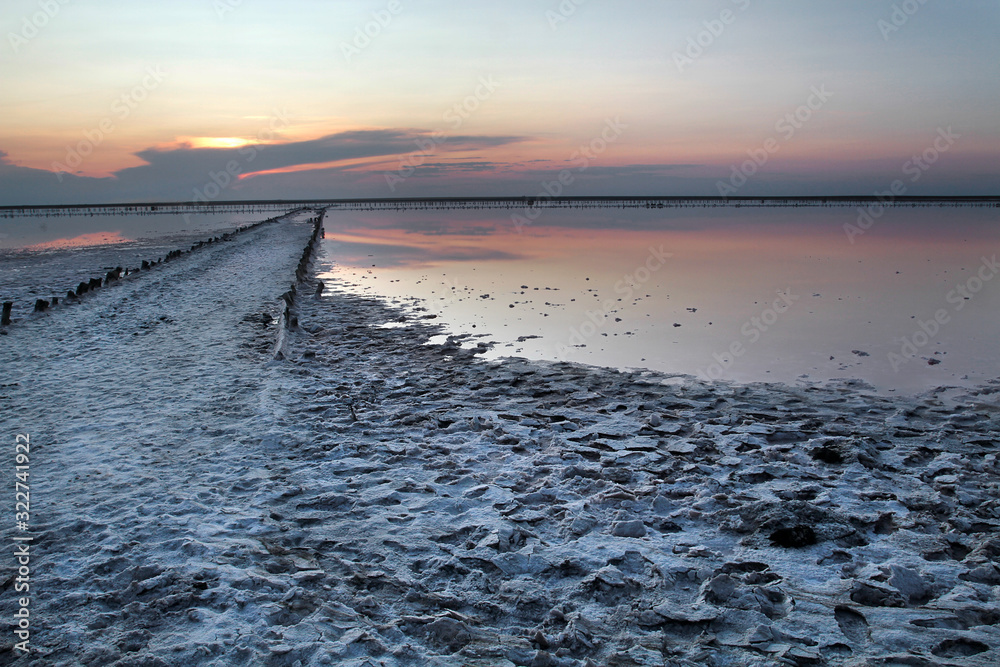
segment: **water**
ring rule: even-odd
[[[997,266],[991,261],[1000,246],[997,209],[892,209],[859,235],[855,208],[690,209],[546,210],[530,226],[515,226],[510,211],[330,211],[326,224],[327,278],[344,289],[393,302],[422,317],[435,316],[453,332],[496,343],[486,357],[521,356],[626,368],[637,367],[743,382],[860,378],[885,391],[916,392],[946,384],[969,385],[1000,377],[995,341],[999,335]],[[85,216],[0,220],[0,300],[14,300],[17,312],[26,313],[35,298],[52,298],[116,266],[133,266],[271,213],[212,215]]]
[[[345,289],[382,298],[445,322],[453,333],[471,334],[497,343],[487,357],[518,356],[541,359],[564,359],[598,365],[648,368],[744,382],[860,378],[885,391],[917,392],[944,384],[969,385],[1000,376],[995,342],[1000,334],[1000,285],[992,259],[1000,247],[996,209],[890,209],[864,232],[844,226],[857,222],[857,209],[680,209],[659,211],[549,210],[531,225],[517,229],[507,211],[330,212],[325,249],[333,263],[327,277]]]

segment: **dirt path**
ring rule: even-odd
[[[274,339],[274,325],[264,327],[260,314],[278,315],[278,296],[288,288],[297,261],[312,229],[307,223],[282,220],[240,234],[88,296],[83,302],[11,328],[0,344],[3,361],[3,433],[31,433],[31,522],[35,540],[32,645],[40,664],[112,664],[122,656],[148,650],[167,657],[178,646],[180,659],[206,640],[224,641],[210,611],[197,611],[198,600],[229,575],[246,580],[243,570],[262,546],[249,535],[267,514],[258,496],[269,492],[267,481],[260,476],[268,457],[255,447],[254,433],[271,420],[262,371]],[[13,465],[3,473],[13,482]],[[184,632],[174,631],[182,616]],[[249,585],[247,599],[256,595]]]

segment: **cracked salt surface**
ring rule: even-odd
[[[271,361],[275,330],[259,314],[275,315],[311,226],[287,221],[260,227],[94,295],[79,305],[23,322],[1,339],[5,378],[0,400],[4,433],[32,432],[33,524],[38,538],[33,653],[13,664],[412,665],[993,665],[1000,661],[1000,555],[997,446],[999,382],[972,390],[939,389],[914,398],[885,397],[857,381],[798,386],[706,384],[681,376],[514,359],[484,363],[455,336],[442,345],[423,344],[444,329],[421,320],[386,329],[401,314],[375,300],[339,291],[297,300],[298,329],[285,338],[286,361]]]

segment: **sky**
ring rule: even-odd
[[[0,11],[0,205],[353,197],[586,195],[748,195],[875,194],[901,182],[906,195],[1000,194],[1000,41],[1000,4],[993,0],[842,0],[816,3],[797,0],[509,0],[498,2],[417,0],[4,0]]]

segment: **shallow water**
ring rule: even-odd
[[[220,230],[225,231],[246,222],[269,217],[275,213],[247,213],[132,214],[118,215],[65,215],[0,217],[0,251],[32,249],[37,250],[68,249],[101,245],[113,245],[134,242],[149,242],[177,236],[185,237],[213,233]]]
[[[333,264],[327,276],[348,290],[381,297],[435,314],[454,332],[478,335],[497,344],[487,357],[520,356],[621,367],[638,367],[746,382],[860,378],[885,391],[917,392],[943,384],[974,384],[1000,375],[995,341],[1000,333],[1000,281],[992,281],[998,269],[992,260],[1000,245],[995,209],[897,209],[887,211],[865,231],[854,227],[860,211],[848,208],[794,209],[684,209],[660,211],[548,210],[529,226],[517,227],[509,212],[435,211],[377,213],[331,212],[327,219],[326,253]]]

